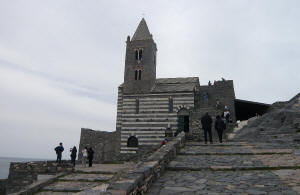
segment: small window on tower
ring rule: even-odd
[[[138,60],[139,58],[139,51],[137,50],[135,50],[135,59]]]
[[[173,111],[173,99],[171,96],[169,99],[169,113],[172,113]]]
[[[141,48],[139,51],[139,60],[143,59],[142,58],[142,56],[143,52]]]
[[[139,112],[139,99],[137,97],[136,102],[136,114],[140,113]]]
[[[135,80],[138,80],[138,70],[135,70]]]
[[[142,61],[143,49],[136,49],[135,52],[135,59],[140,61],[141,59]]]
[[[141,70],[138,70],[138,80],[141,80],[141,72],[142,74]]]

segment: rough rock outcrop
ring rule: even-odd
[[[256,141],[273,142],[279,142],[285,145],[296,145],[300,143],[300,93],[294,97],[290,100],[286,102],[278,102],[274,103],[266,114],[260,117],[255,120],[249,121],[247,126],[246,126],[241,130],[237,133],[235,138],[238,140]]]

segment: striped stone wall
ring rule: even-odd
[[[122,114],[123,96],[123,87],[119,86],[121,87],[118,87],[118,92],[117,107],[117,113],[116,124],[116,128],[117,132],[119,130],[121,130]]]
[[[121,104],[121,99],[119,96],[118,103],[118,114],[121,113],[123,114],[118,118],[122,120],[116,123],[121,126],[121,154],[133,154],[137,153],[138,148],[131,148],[127,147],[127,141],[130,136],[135,136],[138,140],[140,148],[148,148],[145,146],[159,146],[165,136],[165,131],[169,126],[174,133],[177,129],[177,114],[178,110],[182,107],[192,110],[194,106],[194,92],[188,92],[186,93],[171,93],[151,94],[147,94],[123,95]],[[169,97],[172,97],[173,101],[173,112],[169,112]],[[136,101],[137,97],[139,100],[139,113],[136,113]]]

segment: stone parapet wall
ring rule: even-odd
[[[0,179],[0,194],[6,194],[6,191],[7,179]]]
[[[13,162],[10,164],[9,175],[7,181],[6,188],[8,193],[16,192],[31,184],[37,180],[37,176],[40,174],[55,174],[59,172],[63,172],[72,171],[72,165],[66,161],[61,161],[63,162],[59,165],[54,161],[37,161],[33,162]]]
[[[175,158],[180,149],[184,145],[185,139],[185,133],[181,132],[177,137],[170,141],[165,145],[160,148],[151,155],[145,160],[139,163],[134,170],[131,171],[121,178],[122,180],[112,183],[108,188],[107,192],[103,193],[106,195],[119,194],[125,195],[129,195],[144,194],[148,190],[152,183],[158,179],[164,172],[169,162]]]
[[[86,147],[92,147],[94,151],[94,162],[99,163],[117,161],[119,160],[120,150],[120,131],[109,132],[103,131],[97,131],[90,129],[82,128],[81,131],[80,143],[79,147],[78,158],[80,161],[82,157],[82,150]]]

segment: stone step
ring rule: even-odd
[[[62,181],[72,181],[89,182],[107,182],[111,179],[112,179],[114,175],[110,174],[90,174],[74,173],[60,178],[57,180]]]
[[[180,150],[179,154],[182,155],[250,155],[277,154],[292,154],[294,150],[290,149],[254,149],[250,147],[249,148],[237,146],[233,146],[219,147],[213,147],[209,146],[205,145],[207,146],[187,146],[184,148]]]
[[[206,144],[203,142],[186,142],[186,144],[184,145],[189,146],[202,146],[217,147],[222,146],[220,147],[229,146],[242,146],[249,145],[245,143],[247,142],[226,142],[225,139],[223,143],[217,143],[219,142],[211,144],[210,143]]]
[[[59,181],[43,188],[42,191],[60,192],[80,192],[80,191],[96,187],[97,186],[107,185],[106,183],[94,182],[89,182],[71,181]]]
[[[265,195],[263,194],[276,195],[284,194],[295,195],[300,194],[300,180],[299,182],[300,170],[278,170],[240,171],[168,171],[154,183],[146,195],[163,195],[186,194],[201,194],[220,195],[218,194],[227,195],[238,194]]]
[[[293,168],[298,169],[300,168],[300,156],[295,156],[291,154],[266,154],[262,155],[178,155],[175,160],[170,162],[167,167],[168,170],[242,170],[279,169]]]

